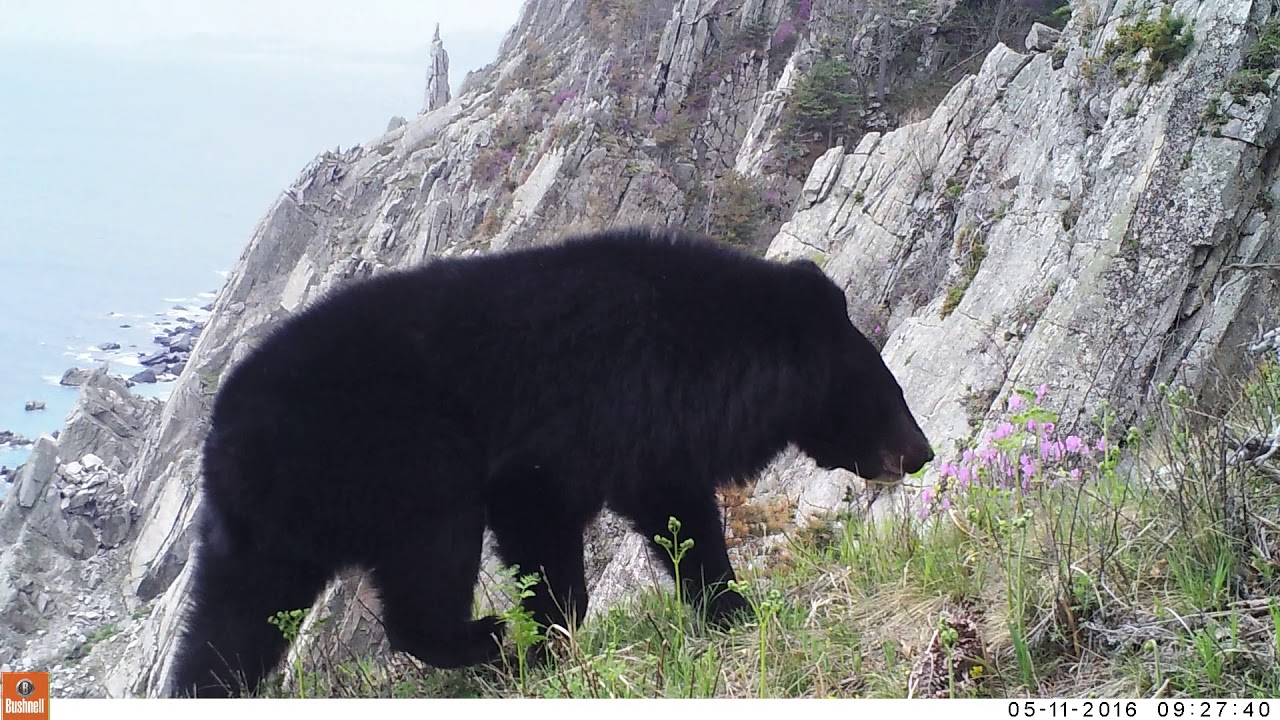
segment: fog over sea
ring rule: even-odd
[[[33,439],[60,427],[78,391],[57,385],[64,369],[107,361],[125,377],[139,371],[138,356],[156,350],[151,337],[179,317],[201,320],[263,213],[308,161],[324,150],[367,142],[381,133],[393,115],[412,117],[421,107],[429,35],[424,34],[422,54],[403,62],[357,66],[246,54],[174,52],[133,53],[102,49],[0,48],[0,427]],[[470,37],[450,76],[455,89],[466,71],[492,59],[501,36]],[[14,467],[26,459],[28,448],[0,447],[0,466]],[[135,387],[150,395],[165,395],[167,385]],[[44,411],[26,412],[25,402],[44,401]],[[119,343],[120,350],[99,352],[102,343]]]

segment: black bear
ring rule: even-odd
[[[346,566],[366,569],[379,589],[390,646],[439,668],[474,664],[497,658],[503,625],[496,617],[471,618],[484,529],[492,529],[502,561],[543,577],[527,606],[539,622],[565,624],[583,615],[588,603],[583,562],[583,528],[607,505],[647,537],[667,536],[670,516],[682,521],[681,537],[695,540],[678,569],[689,598],[720,624],[745,606],[743,597],[724,588],[733,578],[714,489],[748,481],[791,443],[826,468],[844,468],[867,478],[916,472],[934,455],[878,350],[849,322],[845,294],[812,262],[770,262],[701,237],[670,230],[628,229],[574,238],[553,246],[438,261],[343,287],[285,321],[228,374],[216,397],[203,456],[203,506],[185,629],[175,655],[171,691],[177,695],[222,696],[252,691],[288,649],[282,634],[266,620],[278,611],[310,607],[327,581]]]

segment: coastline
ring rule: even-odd
[[[60,368],[46,367],[38,377],[26,377],[18,384],[26,388],[27,397],[15,407],[0,408],[0,433],[12,433],[12,441],[0,445],[0,498],[6,494],[17,468],[27,461],[34,443],[39,437],[53,434],[63,425],[79,394],[79,384],[73,371],[80,369],[85,376],[105,364],[109,373],[129,383],[131,391],[140,396],[166,400],[190,352],[209,317],[218,292],[218,288],[186,298],[162,298],[168,308],[149,314],[128,314],[112,311],[100,317],[99,327],[85,328],[98,338],[92,345],[66,345],[60,355],[68,361]],[[26,403],[40,404],[40,409],[25,410]]]

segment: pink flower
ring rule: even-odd
[[[1037,425],[1034,419],[1029,419],[1026,424],[1028,432],[1034,433],[1036,429]]]
[[[1024,402],[1021,396],[1016,393],[1009,398],[1008,404],[1009,410],[1018,410],[1024,406]]]
[[[1014,426],[1008,422],[1003,422],[990,436],[990,440],[995,441],[1003,439],[1011,435],[1014,431]]]
[[[1026,476],[1030,476],[1035,474],[1036,469],[1034,464],[1029,456],[1023,453],[1020,458],[1021,469],[1025,477]]]
[[[1096,449],[1101,452],[1105,452],[1107,449],[1107,444],[1106,437],[1104,436],[1099,438],[1096,445]]]
[[[962,466],[958,469],[957,476],[957,480],[963,485],[967,485],[971,477],[971,472],[969,466]]]
[[[1081,438],[1075,435],[1071,435],[1066,438],[1064,447],[1067,452],[1072,453],[1079,453],[1084,444]]]
[[[1048,391],[1048,387],[1047,384],[1041,384],[1036,392],[1036,401],[1037,405],[1041,404]]]
[[[1069,476],[1074,480],[1079,480],[1081,475],[1081,471],[1077,468],[1070,469]]]
[[[949,510],[951,506],[950,499],[948,498],[943,498],[942,503],[942,509]]]
[[[1056,425],[1052,422],[1046,422],[1041,425],[1041,428],[1046,436],[1051,435],[1054,431],[1056,429]]]

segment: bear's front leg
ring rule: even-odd
[[[505,623],[493,616],[471,620],[474,588],[478,573],[484,526],[483,507],[452,509],[403,528],[399,542],[385,544],[372,569],[373,579],[378,588],[382,606],[382,620],[392,650],[410,653],[425,663],[442,669],[486,663],[499,658]]]
[[[685,599],[705,611],[710,622],[722,627],[732,624],[750,608],[745,598],[727,585],[736,578],[728,557],[720,509],[713,492],[673,492],[665,487],[638,507],[619,509],[650,542],[655,552],[673,578],[678,574]],[[674,517],[680,524],[673,533],[670,521]]]

